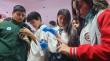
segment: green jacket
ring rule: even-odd
[[[26,61],[27,59],[27,51],[28,53],[27,47],[27,43],[21,39],[19,37],[19,31],[23,26],[23,24],[21,23],[17,23],[13,20],[9,20],[11,21],[4,21],[1,23],[0,24],[0,61]]]

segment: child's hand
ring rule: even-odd
[[[69,53],[69,51],[70,47],[65,44],[64,45],[63,43],[59,45],[58,48],[58,52],[61,52],[65,54],[65,53]]]
[[[26,28],[22,28],[21,30],[20,28],[20,33],[22,33],[28,36],[33,40],[36,41],[36,39],[37,39],[34,35],[30,30]]]
[[[21,30],[20,28],[20,33],[24,33],[24,34],[29,36],[30,35],[33,33],[28,29],[26,28],[22,28]]]

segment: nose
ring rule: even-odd
[[[20,19],[24,19],[26,17],[24,15],[20,15],[19,17]]]
[[[60,22],[61,24],[63,21],[63,19],[61,19]]]
[[[23,18],[22,14],[21,16],[20,14],[20,18]]]

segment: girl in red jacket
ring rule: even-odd
[[[84,26],[81,31],[80,36],[80,46],[78,47],[68,47],[67,45],[63,44],[62,43],[59,47],[59,52],[65,53],[64,52],[71,54],[70,55],[71,58],[73,56],[78,57],[76,58],[80,61],[110,61],[110,57],[109,59],[110,55],[110,31],[109,33],[110,29],[110,10],[108,9],[102,9],[104,10],[98,9],[98,10],[93,9],[93,0],[79,0],[78,3],[78,5],[80,13],[80,17],[82,17],[85,21]],[[98,8],[100,8],[99,5]]]

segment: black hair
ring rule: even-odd
[[[65,19],[64,17],[64,23],[63,21],[64,25],[64,31],[67,33],[69,41],[68,42],[68,46],[78,46],[79,44],[78,36],[77,35],[77,31],[73,29],[71,21],[71,17],[70,13],[68,9],[61,9],[61,11],[60,9],[57,15],[57,16],[62,15],[64,15]],[[58,26],[59,24],[58,23],[58,19],[57,22]]]
[[[21,5],[15,5],[13,9],[13,12],[19,11],[22,12],[26,12],[26,9]]]
[[[69,36],[69,40],[68,45],[72,47],[75,46],[79,46],[80,42],[79,39],[80,33],[84,25],[84,21],[83,18],[80,17],[79,3],[79,1],[77,0],[71,0],[71,4],[72,12],[72,18],[73,16],[72,22],[74,20],[78,23],[80,24],[78,28],[76,29],[74,29],[73,24],[74,23],[70,23],[69,30],[70,28]],[[73,7],[73,5],[74,5],[74,6]]]
[[[80,4],[82,1],[86,3],[89,7],[90,8],[94,7],[93,6],[93,0],[71,0],[71,5],[72,9],[73,19],[75,19],[80,18],[77,16],[80,16]],[[73,5],[74,3],[74,7]]]
[[[67,32],[68,32],[69,25],[71,21],[71,15],[69,10],[67,9],[60,9],[58,12],[57,16],[62,15],[64,16],[63,25],[64,23],[64,31]],[[58,22],[58,17],[57,20],[57,25],[59,25]]]
[[[79,10],[80,6],[79,8],[79,2],[80,0],[79,1],[77,0],[72,0],[71,3],[72,10],[72,14],[73,20],[75,20],[78,24],[79,22],[79,27],[77,28],[78,36],[80,36],[81,31],[84,26],[85,21],[80,15],[80,8]],[[93,1],[91,0],[81,0],[83,1],[88,4],[89,4],[91,5],[88,5],[92,7],[93,5]],[[74,3],[74,7],[73,5]]]
[[[98,1],[94,1],[93,9],[97,12],[102,9],[108,8],[109,5],[106,0],[96,0]]]
[[[38,12],[34,11],[32,12],[30,12],[27,17],[27,22],[29,22],[33,20],[34,19],[38,20],[39,18],[41,22],[42,21],[41,16]]]
[[[49,22],[50,25],[55,26],[57,25],[55,21],[53,20]]]
[[[81,0],[83,1],[88,5],[89,5],[90,8],[94,7],[93,6],[93,0]]]

